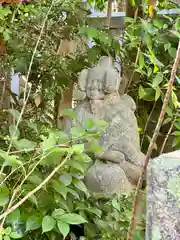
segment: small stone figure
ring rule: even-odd
[[[126,94],[122,95],[119,94],[119,88],[121,81],[120,72],[121,74],[121,64],[117,61],[113,62],[112,58],[105,56],[100,58],[98,65],[90,69],[85,69],[80,73],[76,91],[76,97],[79,90],[81,96],[78,100],[82,99],[75,108],[75,112],[78,114],[80,123],[83,125],[86,120],[103,120],[108,123],[108,124],[100,139],[99,143],[103,150],[103,152],[96,155],[97,160],[93,166],[89,170],[85,178],[85,182],[88,188],[94,192],[113,193],[126,193],[132,190],[133,186],[137,184],[141,169],[143,164],[144,156],[140,149],[138,129],[136,118],[134,112],[136,107],[132,98]]]

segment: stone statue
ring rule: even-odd
[[[135,108],[135,104],[131,97],[125,94],[120,96],[119,92],[119,88],[121,81],[120,75],[121,71],[120,63],[117,61],[113,61],[110,57],[104,56],[100,58],[98,65],[90,69],[85,69],[80,73],[78,83],[76,89],[76,99],[78,90],[81,97],[76,100],[81,100],[75,108],[75,112],[78,114],[80,123],[83,125],[85,121],[89,119],[96,120],[102,119],[109,124],[106,128],[99,141],[99,143],[104,152],[96,154],[97,161],[95,163],[89,170],[85,178],[85,182],[88,188],[94,192],[113,193],[122,193],[131,191],[133,187],[137,183],[143,163],[144,157],[143,153],[140,150],[139,136],[136,118],[134,114]]]

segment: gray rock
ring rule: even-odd
[[[147,170],[147,217],[146,236],[146,240],[176,240],[180,239],[180,151],[175,151],[175,152],[164,154],[150,161]]]
[[[85,180],[87,187],[93,191],[108,192],[117,192],[121,193],[122,191],[129,192],[129,189],[135,186],[139,177],[141,168],[143,164],[144,156],[140,150],[139,136],[137,122],[134,113],[136,107],[132,98],[127,95],[119,95],[119,88],[121,81],[121,65],[118,66],[118,61],[114,61],[114,63],[110,57],[101,57],[97,66],[93,68],[83,70],[80,74],[78,84],[76,90],[76,97],[77,95],[77,89],[81,94],[81,100],[75,108],[75,112],[78,114],[81,125],[84,125],[85,121],[90,119],[95,121],[98,120],[103,120],[108,123],[108,124],[101,136],[99,143],[103,150],[102,154],[97,154],[96,158],[102,161],[100,162],[96,162],[94,166],[89,170]]]

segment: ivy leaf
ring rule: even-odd
[[[61,232],[64,238],[67,236],[70,230],[69,224],[61,221],[59,219],[57,223],[60,233]]]
[[[56,222],[53,217],[47,215],[47,216],[44,217],[42,223],[42,227],[43,233],[51,231],[55,226],[56,224]]]
[[[154,79],[153,78],[152,87],[155,89],[158,85],[159,87],[159,85],[163,80],[163,74],[164,73],[161,72],[157,73]]]
[[[34,230],[40,228],[42,223],[42,217],[38,215],[33,215],[35,216],[30,216],[27,221],[26,224],[26,231]]]
[[[59,208],[60,209],[55,209],[52,214],[52,217],[56,219],[59,219],[60,216],[66,213],[65,212],[63,209]]]
[[[59,180],[66,186],[70,185],[72,181],[72,176],[70,174],[66,173],[64,173],[64,174],[60,176]]]
[[[61,221],[69,224],[73,224],[71,225],[76,224],[74,225],[85,223],[87,222],[82,216],[74,213],[68,213],[63,215],[58,219]]]
[[[89,152],[97,153],[102,151],[101,147],[99,145],[98,141],[94,140],[96,139],[91,139],[89,143],[87,144],[87,148]]]
[[[56,180],[54,180],[53,179],[52,184],[53,189],[64,197],[64,199],[66,199],[67,193],[67,189],[65,185],[64,185],[60,182]]]
[[[64,109],[63,114],[63,115],[68,116],[74,119],[78,118],[78,115],[71,109]]]

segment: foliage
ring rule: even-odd
[[[156,123],[158,114],[159,114],[161,104],[164,100],[164,94],[167,88],[167,83],[170,77],[172,65],[174,60],[179,39],[179,17],[171,15],[156,15],[152,18],[148,18],[147,8],[145,5],[143,16],[143,18],[139,17],[134,19],[126,18],[127,27],[124,36],[124,46],[125,48],[124,69],[128,69],[131,82],[128,87],[128,93],[132,95],[134,99],[137,99],[137,116],[139,124],[139,129],[141,129],[142,145],[144,153],[145,152],[152,135],[152,127],[154,130],[154,126],[153,122]],[[175,128],[178,128],[179,116],[178,109],[179,105],[179,101],[178,97],[179,93],[179,70],[176,77],[176,82],[172,94],[170,103],[168,104],[166,116],[161,134],[167,133],[169,127],[169,123],[173,121],[176,117]],[[178,136],[173,144],[171,140],[171,146],[178,148],[179,146]],[[159,154],[162,142],[158,147],[154,146],[157,154]],[[163,5],[161,0],[158,6],[160,10]],[[172,3],[168,5],[172,7]],[[166,1],[166,8],[168,4]]]

